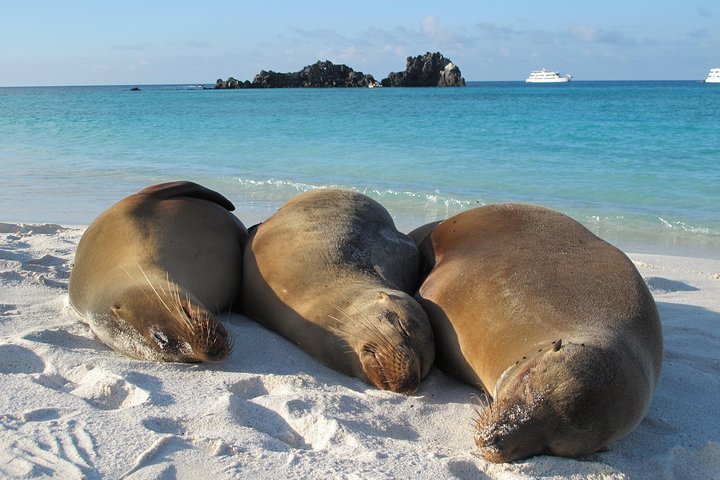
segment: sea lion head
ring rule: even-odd
[[[101,340],[117,351],[137,359],[192,363],[206,361],[221,361],[229,355],[232,345],[226,330],[213,313],[208,310],[188,292],[169,281],[163,287],[152,285],[132,286],[115,295],[103,318],[93,315],[94,330]]]
[[[476,423],[477,430],[475,440],[483,457],[492,462],[506,462],[543,454],[570,457],[583,456],[606,448],[610,442],[633,429],[647,406],[649,399],[631,397],[642,389],[642,378],[635,385],[630,378],[640,372],[639,368],[633,372],[617,351],[578,343],[563,344],[560,339],[540,349],[534,358],[519,361],[516,367],[512,367],[499,379],[495,394],[495,402],[481,411]]]
[[[352,308],[353,314],[346,316],[346,323],[341,326],[342,334],[359,359],[359,371],[355,375],[366,380],[377,388],[406,394],[410,394],[416,391],[420,382],[427,374],[434,360],[435,355],[433,334],[427,315],[416,301],[404,292],[386,289],[370,292],[354,303]]]

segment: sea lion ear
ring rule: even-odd
[[[382,291],[381,291],[379,292],[378,293],[378,297],[381,302],[383,302],[387,301],[390,297],[388,294]]]
[[[235,209],[234,205],[225,197],[221,194],[193,182],[185,181],[172,182],[155,185],[147,188],[137,193],[140,195],[147,195],[161,200],[179,197],[187,197],[205,200],[215,203],[231,211]]]

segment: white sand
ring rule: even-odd
[[[521,479],[526,478],[720,478],[720,261],[648,255],[630,255],[653,290],[661,314],[665,337],[665,358],[661,382],[647,416],[634,433],[612,445],[610,451],[579,460],[541,457],[506,465],[489,464],[475,453],[472,428],[475,408],[474,390],[433,369],[416,395],[409,397],[377,390],[324,367],[279,336],[236,314],[229,317],[229,330],[236,342],[231,358],[220,364],[187,365],[140,362],[121,356],[101,344],[67,306],[67,286],[72,258],[82,230],[50,225],[0,225],[0,477],[115,478],[461,478]]]

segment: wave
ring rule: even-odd
[[[256,195],[265,195],[271,198],[281,198],[287,200],[293,195],[312,190],[324,188],[344,188],[362,193],[381,202],[392,213],[394,209],[400,208],[401,210],[414,209],[425,207],[440,207],[444,210],[460,211],[470,207],[484,205],[484,203],[460,198],[442,193],[438,190],[431,192],[424,192],[373,187],[363,187],[355,185],[333,184],[316,184],[273,178],[260,180],[243,178],[234,179],[245,191],[240,193]]]
[[[657,218],[662,226],[671,230],[678,230],[689,233],[694,233],[708,235],[720,235],[720,231],[711,229],[712,228],[692,225],[682,221],[670,221],[660,217]]]

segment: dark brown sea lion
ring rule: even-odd
[[[392,218],[379,203],[360,193],[337,189],[321,189],[301,194],[292,199],[252,232],[245,253],[242,303],[243,311],[269,328],[278,332],[327,365],[343,373],[363,379],[379,388],[405,393],[413,392],[428,372],[434,358],[433,336],[426,314],[411,295],[416,287],[420,255],[412,240],[396,230]]]
[[[525,205],[494,205],[469,210],[449,218],[433,228],[423,227],[410,235],[418,241],[428,274],[416,295],[428,314],[434,329],[438,364],[446,371],[484,390],[492,403],[480,412],[477,422],[476,442],[483,457],[494,462],[506,462],[541,454],[575,457],[598,451],[633,430],[645,414],[658,381],[663,355],[661,326],[654,300],[632,262],[623,253],[565,215],[543,208]]]
[[[115,350],[138,359],[186,362],[224,359],[232,346],[226,331],[216,317],[218,311],[229,308],[240,292],[243,247],[248,235],[245,227],[230,211],[235,209],[231,202],[218,193],[191,182],[173,182],[150,187],[126,198],[111,207],[91,223],[79,242],[69,283],[70,303],[101,340]]]

